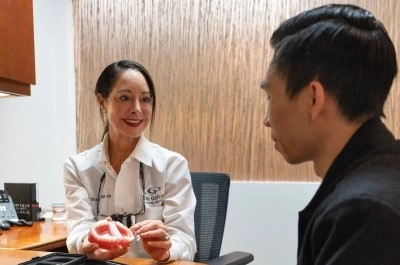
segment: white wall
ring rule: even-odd
[[[228,203],[228,211],[221,253],[224,254],[237,250],[251,252],[256,259],[250,264],[259,265],[273,264],[276,265],[292,265],[296,264],[297,249],[297,226],[298,212],[302,210],[308,203],[314,194],[320,183],[269,182],[232,182],[230,189],[230,199]]]
[[[49,209],[51,203],[64,201],[64,192],[62,184],[62,164],[67,155],[76,153],[76,142],[74,70],[72,6],[72,0],[33,0],[34,14],[34,25],[36,76],[36,85],[31,87],[31,96],[14,98],[0,99],[0,189],[4,188],[4,182],[33,182],[38,183],[38,199],[42,209]]]
[[[62,163],[68,155],[76,153],[75,91],[72,6],[72,0],[34,0],[35,57],[36,61],[36,85],[32,87],[32,96],[6,99],[0,99],[0,188],[2,189],[5,182],[38,182],[39,203],[42,209],[49,209],[52,202],[64,202],[64,190],[62,184]],[[319,184],[315,183],[255,183],[233,182],[231,186],[228,213],[224,238],[221,254],[236,250],[248,251],[253,253],[255,257],[254,265],[276,264],[283,265],[296,264],[297,234],[297,213],[307,204]]]

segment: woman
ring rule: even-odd
[[[196,201],[192,188],[190,174],[187,161],[183,156],[148,141],[143,133],[154,118],[156,103],[156,97],[152,78],[145,68],[137,62],[125,60],[113,63],[105,68],[98,79],[95,92],[100,109],[106,120],[103,142],[86,151],[68,158],[64,165],[64,182],[67,203],[69,235],[67,239],[67,246],[70,253],[84,253],[90,258],[100,260],[109,260],[125,254],[132,257],[150,257],[157,261],[164,262],[174,260],[193,260],[196,249],[194,230],[194,213]],[[136,236],[140,236],[140,240],[133,240],[129,247],[118,246],[110,250],[100,248],[98,244],[89,242],[88,237],[105,218],[119,221],[132,230]]]

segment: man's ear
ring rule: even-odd
[[[326,93],[324,87],[320,82],[316,81],[312,81],[311,83],[310,81],[309,87],[312,99],[312,104],[310,110],[310,118],[311,120],[315,120],[324,110],[326,106]]]

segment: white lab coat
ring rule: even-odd
[[[190,174],[187,161],[182,155],[150,142],[142,134],[135,149],[122,165],[118,176],[110,165],[108,157],[108,135],[106,135],[103,142],[94,147],[79,154],[68,157],[64,165],[64,183],[68,218],[67,221],[69,232],[67,239],[67,246],[70,253],[82,253],[82,240],[97,220],[104,219],[104,216],[123,212],[130,213],[138,213],[142,207],[142,185],[139,172],[139,163],[143,162],[145,185],[145,214],[136,216],[136,222],[151,219],[162,220],[169,229],[170,238],[172,242],[172,246],[170,250],[170,260],[187,260],[192,261],[196,252],[196,243],[194,231],[194,215],[196,200],[192,187]],[[131,249],[126,256],[131,257],[149,257],[142,247],[141,241],[132,240]],[[105,172],[106,174],[99,194],[100,180]],[[98,205],[101,216],[98,216],[97,209]]]

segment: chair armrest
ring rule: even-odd
[[[244,265],[249,263],[253,261],[255,259],[254,258],[253,254],[246,252],[238,251],[234,251],[214,259],[207,262],[207,264],[212,265]]]

